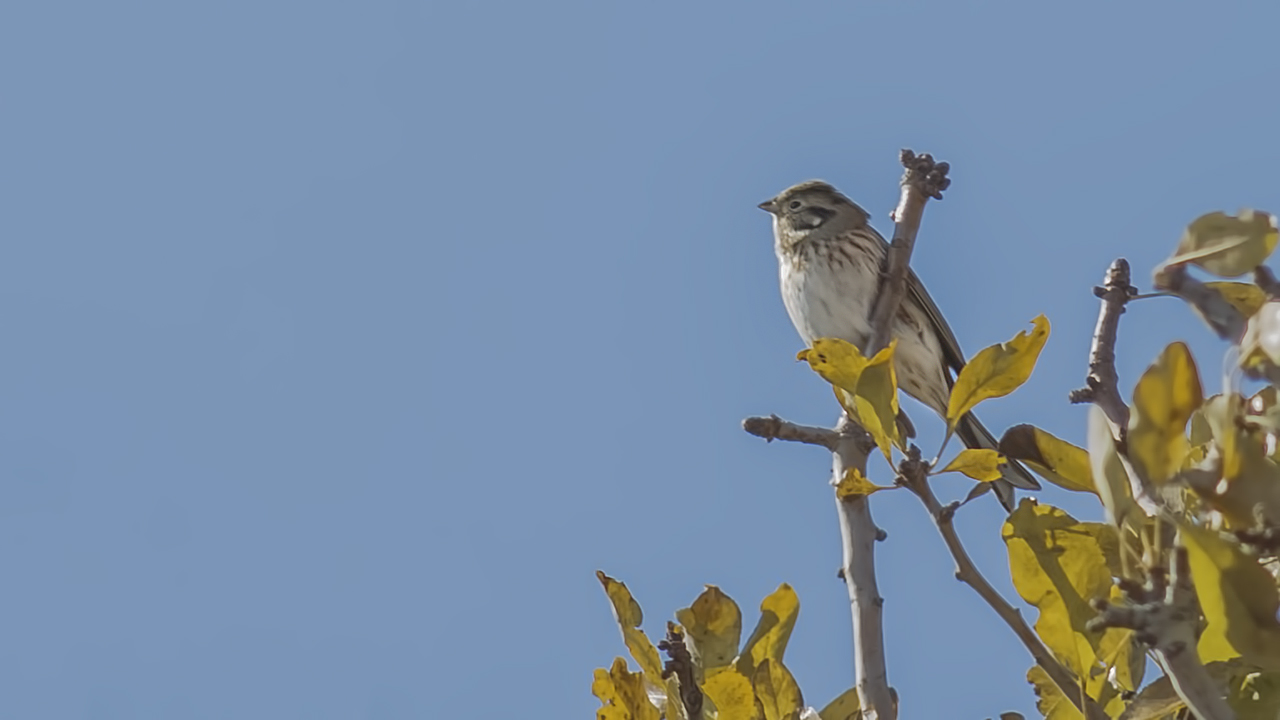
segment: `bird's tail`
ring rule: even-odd
[[[1010,457],[1007,463],[1002,469],[1003,479],[992,482],[992,488],[1000,502],[1008,512],[1012,512],[1015,505],[1014,488],[1029,490],[1039,490],[1041,486],[1026,468]],[[973,413],[967,413],[959,422],[956,429],[956,434],[967,447],[982,449],[998,449],[996,439],[980,422]]]

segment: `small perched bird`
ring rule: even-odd
[[[864,350],[871,333],[870,316],[879,285],[882,262],[889,245],[869,223],[869,213],[824,181],[810,181],[793,186],[758,206],[772,215],[783,302],[796,329],[807,345],[821,337],[841,338]],[[966,362],[954,335],[915,273],[909,271],[907,292],[893,320],[890,335],[899,341],[894,358],[900,388],[944,417],[954,376]],[[1013,511],[1014,487],[1033,490],[1041,487],[1025,468],[1011,460],[1003,469],[1003,479],[992,484],[997,496],[1006,510]],[[970,412],[957,425],[956,435],[970,448],[997,448],[995,439]]]

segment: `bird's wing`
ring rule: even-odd
[[[947,366],[956,374],[965,366],[965,359],[958,341],[950,327],[945,320],[936,304],[929,295],[923,284],[913,270],[908,269],[908,291],[918,302],[920,307],[924,308],[930,322],[935,329],[942,344],[942,349]],[[954,382],[952,374],[947,375],[949,385]]]

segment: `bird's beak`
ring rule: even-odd
[[[763,210],[772,214],[776,212],[776,204],[774,198],[766,201],[759,204],[758,207]]]

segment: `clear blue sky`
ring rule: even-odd
[[[836,410],[826,386],[793,356],[800,346],[778,298],[769,224],[755,204],[795,181],[825,177],[873,211],[883,229],[896,197],[898,148],[930,151],[953,164],[954,188],[928,211],[914,263],[970,353],[1013,335],[1043,311],[1054,330],[1034,380],[980,413],[996,431],[1029,420],[1080,442],[1086,413],[1064,399],[1081,381],[1097,304],[1090,291],[1114,256],[1128,255],[1143,283],[1191,218],[1210,209],[1277,208],[1277,7],[1136,3],[390,2],[67,2],[6,2],[0,18],[0,577],[0,718],[78,719],[591,717],[590,675],[624,650],[594,570],[625,579],[646,609],[651,634],[710,582],[737,598],[752,623],[759,599],[785,580],[798,589],[803,609],[787,658],[811,703],[820,707],[852,682],[845,591],[835,576],[839,541],[823,452],[746,437],[740,418],[772,412],[803,422],[830,422]],[[986,718],[1008,709],[1034,713],[1025,652],[951,572],[949,559],[915,499],[899,493],[876,497],[891,674],[907,716]],[[1221,349],[1174,300],[1137,304],[1124,318],[1120,368],[1126,389],[1166,341],[1190,339],[1214,389]],[[987,499],[965,509],[959,523],[982,567],[1008,589],[997,504]],[[1096,520],[1094,504],[1051,489],[1040,496]],[[940,493],[960,497],[968,486],[951,480]]]

